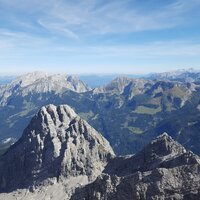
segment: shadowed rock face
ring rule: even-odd
[[[136,155],[124,157],[117,157],[111,160],[101,175],[92,183],[82,188],[77,189],[71,199],[74,200],[82,199],[93,200],[131,200],[135,199],[139,200],[154,199],[199,199],[200,193],[200,158],[191,152],[187,151],[179,144],[166,134],[163,134],[154,140]]]
[[[64,181],[72,177],[85,176],[87,177],[89,182],[95,179],[102,171],[107,162],[114,154],[112,149],[107,141],[94,129],[85,121],[78,116],[68,105],[62,105],[57,107],[53,105],[49,105],[42,108],[35,117],[34,116],[29,125],[25,130],[20,140],[11,147],[0,159],[0,191],[8,191],[27,187],[32,185],[36,185],[49,178],[55,178],[59,181]]]

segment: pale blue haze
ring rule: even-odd
[[[192,68],[200,69],[200,1],[196,0],[95,0],[0,0],[0,74],[14,74],[37,70],[42,70],[55,72],[78,73],[138,73],[144,73],[173,70],[183,68]]]

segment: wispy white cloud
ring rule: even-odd
[[[0,27],[0,52],[3,56],[7,51],[8,54],[14,51],[16,54],[21,51],[25,51],[33,49],[37,50],[38,49],[43,49],[43,47],[47,47],[49,48],[53,46],[52,40],[48,38],[42,37],[37,36],[33,35],[18,31],[11,31],[8,29],[1,29]]]
[[[53,33],[57,33],[57,34],[65,36],[72,39],[77,39],[75,40],[79,39],[78,35],[71,30],[66,27],[65,24],[60,23],[59,25],[59,23],[55,23],[54,21],[54,23],[50,21],[40,20],[38,20],[38,22],[40,25]]]
[[[3,1],[1,0],[0,3],[22,12],[31,13],[30,17],[31,17],[33,21],[49,31],[53,31],[54,33],[63,34],[68,37],[76,39],[81,36],[88,35],[99,34],[116,33],[114,34],[153,30],[160,30],[179,26],[186,22],[184,16],[184,14],[188,12],[200,4],[198,0],[175,0],[170,3],[163,6],[151,7],[150,10],[146,9],[140,9],[138,6],[138,1],[133,1],[127,0],[123,1],[115,0],[117,1],[83,0],[72,1],[56,0],[42,1],[36,0],[28,1],[20,0],[10,1],[12,0]],[[152,0],[152,3],[157,3]],[[31,26],[35,26],[35,23]]]
[[[69,31],[77,34],[84,34],[89,35],[94,34],[99,35],[97,34],[118,33],[126,33],[138,31],[155,30],[170,28],[176,26],[178,22],[177,20],[177,16],[180,12],[176,14],[176,10],[173,4],[173,10],[169,7],[164,8],[156,10],[152,10],[152,12],[146,14],[145,11],[141,12],[133,5],[130,9],[128,6],[127,1],[115,1],[109,2],[101,6],[97,5],[98,1],[86,1],[83,4],[82,1],[76,1],[76,4],[67,4],[59,0],[48,12],[45,16],[40,18],[38,22],[42,21],[45,28],[52,29],[51,23],[53,19],[55,27],[55,23],[58,30],[63,29],[64,26]]]
[[[160,42],[156,42],[150,43],[143,45],[140,44],[136,45],[126,45],[104,46],[95,46],[73,47],[60,47],[60,46],[54,49],[57,52],[79,55],[93,55],[103,57],[118,57],[123,56],[121,57],[144,58],[173,57],[178,57],[176,56],[184,57],[182,56],[191,57],[195,57],[200,56],[200,44],[197,44],[186,41],[173,41],[169,42],[161,41]]]
[[[185,22],[184,15],[186,13],[199,4],[197,1],[193,0],[189,2],[185,0],[180,1],[180,0],[173,1],[173,3],[167,5],[160,8],[156,8],[149,11],[138,9],[138,1],[132,1],[132,6],[129,5],[131,1],[128,0],[124,1],[108,1],[101,6],[99,6],[99,1],[89,1],[91,0],[82,1],[78,0],[75,4],[68,4],[63,1],[60,1],[53,6],[46,16],[46,20],[52,21],[53,20],[57,22],[57,26],[63,27],[63,23],[70,31],[70,28],[72,32],[78,32],[75,34],[93,34],[122,33],[127,33],[139,31],[156,30],[160,30],[164,29],[171,28],[178,26]]]
[[[10,65],[28,63],[35,64],[51,64],[50,59],[54,59],[56,63],[63,65],[74,59],[73,63],[78,62],[79,58],[85,61],[78,64],[82,65],[89,62],[96,61],[99,65],[103,63],[105,58],[108,64],[117,65],[121,62],[131,65],[131,63],[138,59],[143,60],[156,60],[162,58],[164,62],[169,63],[169,59],[179,58],[180,63],[182,58],[187,58],[197,60],[200,56],[200,41],[198,41],[198,36],[195,38],[159,37],[160,30],[175,30],[180,27],[185,26],[189,23],[196,21],[196,25],[199,25],[198,19],[192,18],[194,10],[195,16],[200,16],[196,11],[200,4],[200,0],[175,0],[163,1],[151,0],[147,1],[127,0],[48,0],[33,0],[29,1],[25,0],[0,0],[0,54],[1,62]],[[137,41],[132,38],[140,32],[144,35],[145,41]],[[153,32],[154,36],[153,39],[147,35]],[[123,45],[123,41],[127,35],[129,37]],[[107,37],[114,42],[106,42]],[[122,42],[119,38],[123,38]],[[157,40],[155,36],[158,36]]]
[[[165,57],[174,56],[186,56],[191,57],[200,56],[200,42],[198,41],[183,40],[161,41],[150,42],[143,44],[127,44],[105,45],[101,44],[91,45],[72,45],[58,44],[50,39],[41,36],[41,37],[20,32],[14,32],[7,29],[0,29],[0,50],[2,53],[6,50],[13,50],[17,49],[20,51],[36,51],[44,53],[49,53],[52,55],[61,53],[61,55],[65,54],[81,55],[91,55],[107,57],[112,57],[125,56],[139,58],[155,58],[161,56]],[[78,39],[78,36],[72,32],[68,32],[64,29],[59,31],[71,38]],[[57,29],[56,25],[51,29]]]

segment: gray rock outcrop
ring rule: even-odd
[[[42,108],[38,113],[31,121],[29,125],[25,130],[22,136],[0,159],[0,192],[10,192],[18,189],[39,187],[43,183],[45,187],[49,184],[47,182],[51,179],[58,183],[64,183],[67,181],[72,180],[66,187],[66,189],[74,185],[86,184],[94,180],[102,171],[107,163],[114,155],[113,151],[108,142],[94,129],[85,121],[78,116],[68,105],[62,105],[57,107],[53,105],[49,105]]]
[[[200,198],[200,158],[191,152],[187,151],[179,144],[166,134],[163,134],[154,140],[140,152],[132,156],[114,158],[107,166],[103,173],[96,179],[96,181],[82,188],[78,188],[71,199],[74,200],[146,200],[183,199],[187,200],[191,199],[195,200]]]

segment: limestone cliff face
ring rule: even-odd
[[[32,95],[50,93],[61,94],[69,90],[72,91],[79,93],[85,92],[90,90],[90,88],[75,76],[71,76],[59,74],[50,74],[42,72],[34,72],[32,73],[26,74],[18,77],[8,84],[0,86],[0,106],[6,106],[9,102],[9,100],[16,96],[22,96],[24,97],[30,94]]]
[[[42,108],[34,118],[31,121],[19,141],[12,146],[0,159],[0,191],[6,191],[29,187],[32,185],[37,185],[50,178],[55,178],[58,183],[74,177],[84,176],[87,180],[83,179],[85,184],[93,180],[100,174],[110,158],[114,156],[113,151],[108,142],[94,129],[85,121],[78,116],[68,105],[62,105],[57,107],[53,105],[49,105]]]
[[[82,188],[78,188],[71,199],[74,200],[81,200],[85,199],[90,200],[131,200],[135,199],[139,200],[158,199],[186,199],[199,199],[200,195],[200,158],[191,152],[187,151],[179,144],[166,134],[163,134],[154,140],[142,150],[142,151],[135,155],[126,157],[116,157],[109,163],[103,173],[92,183]]]

